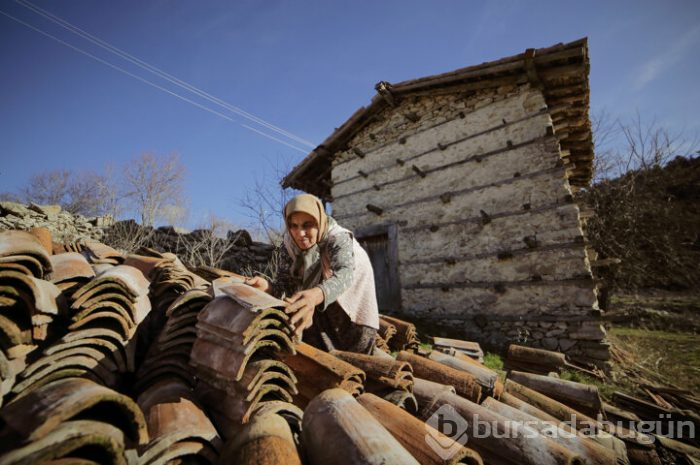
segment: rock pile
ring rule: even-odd
[[[167,226],[156,228],[140,226],[134,220],[116,221],[110,216],[86,217],[63,210],[60,205],[25,205],[13,202],[0,202],[0,230],[29,230],[42,227],[48,228],[54,241],[58,243],[84,243],[95,239],[123,252],[132,252],[141,247],[148,247],[157,251],[174,253],[186,263],[193,266],[210,265],[229,271],[241,272],[264,271],[275,249],[273,245],[254,241],[246,230],[229,231],[225,237],[217,237],[211,230],[203,229],[188,231],[182,228]]]
[[[0,202],[0,229],[13,230],[27,230],[38,227],[46,227],[51,233],[54,240],[58,242],[73,242],[92,239],[99,240],[104,237],[104,228],[109,226],[114,222],[111,216],[89,217],[71,213],[62,209],[60,205],[43,205],[31,204],[27,206],[13,202]]]

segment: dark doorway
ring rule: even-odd
[[[381,313],[392,313],[400,310],[401,303],[400,294],[400,286],[398,276],[398,255],[396,225],[378,225],[360,229],[355,233],[359,242],[368,253],[373,269],[378,305]]]

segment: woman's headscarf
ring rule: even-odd
[[[284,236],[284,244],[293,261],[291,271],[292,277],[299,279],[303,289],[308,289],[320,283],[322,279],[322,270],[320,250],[320,242],[326,239],[328,234],[329,220],[322,203],[317,197],[309,194],[301,194],[291,199],[285,206],[284,213],[286,229]],[[319,230],[317,243],[307,250],[301,250],[294,240],[289,230],[289,224],[290,216],[294,213],[307,213],[315,219]]]
[[[319,233],[317,242],[320,242],[326,238],[328,227],[328,217],[321,201],[316,196],[309,194],[301,194],[291,199],[285,206],[284,212],[285,222],[288,231],[290,218],[293,213],[306,213],[313,217],[317,222]]]

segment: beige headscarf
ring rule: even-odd
[[[309,194],[301,194],[290,200],[286,205],[284,211],[286,230],[283,238],[284,244],[293,262],[290,271],[292,276],[300,280],[303,289],[308,289],[320,283],[323,278],[321,258],[321,242],[327,238],[329,221],[322,203],[317,197]],[[301,250],[294,240],[289,230],[289,222],[291,214],[300,212],[307,213],[317,221],[319,232],[317,243],[307,250]]]
[[[285,206],[284,212],[285,222],[288,232],[290,216],[294,213],[306,213],[312,216],[317,222],[319,231],[318,242],[323,241],[326,237],[328,229],[328,217],[321,201],[316,196],[309,194],[301,194],[291,199]]]

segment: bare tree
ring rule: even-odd
[[[140,217],[142,226],[152,226],[166,204],[179,204],[178,200],[182,198],[183,185],[185,170],[177,154],[161,156],[150,153],[145,153],[127,165],[124,170],[125,196],[132,201]]]
[[[152,246],[153,241],[155,234],[155,230],[150,227],[142,227],[134,220],[118,221],[108,227],[105,231],[105,235],[101,241],[126,254],[134,253],[140,248],[144,246]]]
[[[178,236],[178,241],[182,241],[176,248],[184,251],[181,257],[186,264],[193,266],[206,266],[221,267],[223,261],[230,250],[234,248],[238,237],[237,235],[230,235],[229,232],[234,230],[234,226],[225,220],[212,214],[207,223],[203,228],[196,230],[189,234]]]
[[[615,158],[613,143],[619,131],[619,121],[612,119],[610,114],[604,108],[603,110],[591,115],[593,141],[595,149],[593,182],[594,184],[611,177],[615,168]]]
[[[187,203],[184,199],[180,199],[182,203],[178,204],[167,204],[162,206],[158,215],[158,217],[165,225],[180,226],[185,224],[189,215],[189,209]]]
[[[698,143],[697,138],[689,138],[681,132],[673,132],[658,124],[655,120],[645,121],[638,111],[634,117],[626,120],[614,119],[604,110],[592,116],[592,124],[594,144],[596,149],[596,155],[594,161],[594,183],[621,176],[629,172],[637,170],[644,170],[664,165],[677,156],[691,155],[697,149]]]
[[[110,177],[92,172],[81,172],[73,175],[68,185],[67,198],[64,207],[68,212],[81,214],[87,216],[95,216],[109,214],[114,216],[117,213],[119,200],[118,191],[116,185]]]
[[[71,176],[71,172],[67,170],[55,170],[31,176],[26,186],[20,189],[21,196],[28,202],[40,204],[52,204],[67,205],[69,196],[68,192]]]
[[[692,157],[698,143],[679,134],[673,134],[653,121],[646,124],[638,113],[634,119],[623,121],[608,122],[597,129],[599,135],[605,130],[608,137],[617,137],[621,144],[617,146],[598,142],[596,157],[601,158],[595,184],[582,192],[582,200],[596,211],[596,215],[587,222],[587,238],[603,258],[614,258],[622,260],[615,273],[609,277],[614,285],[634,288],[653,285],[674,286],[689,286],[697,284],[700,279],[697,269],[697,253],[687,244],[695,244],[697,227],[695,209],[688,207],[688,194],[683,190],[693,185],[697,162]]]
[[[22,197],[25,202],[31,202],[39,204],[58,204],[71,213],[93,216],[116,213],[116,207],[119,202],[116,186],[110,177],[92,172],[85,171],[81,172],[76,172],[68,170],[55,170],[32,176],[26,186],[21,189]]]
[[[288,200],[299,192],[295,190],[282,188],[281,181],[289,170],[289,165],[276,160],[271,166],[270,174],[256,179],[253,186],[247,190],[245,196],[240,202],[247,215],[254,222],[254,227],[263,233],[267,240],[276,245],[281,243],[282,234],[285,228],[283,210]]]
[[[113,165],[108,163],[105,166],[103,175],[99,177],[96,181],[99,190],[103,208],[102,214],[110,215],[114,218],[118,218],[121,214],[123,209],[123,196],[119,187],[119,180],[120,176],[117,174],[118,170]]]
[[[21,203],[22,199],[17,194],[10,192],[0,192],[0,201],[6,201],[10,202]]]

